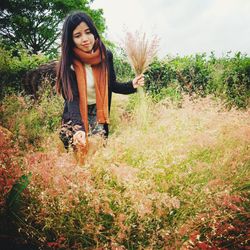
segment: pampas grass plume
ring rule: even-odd
[[[126,32],[124,43],[124,48],[131,66],[137,76],[143,74],[147,69],[154,58],[157,54],[159,43],[159,39],[157,36],[153,36],[151,40],[148,39],[145,32],[136,31],[136,33]],[[147,101],[147,99],[142,87],[138,87],[138,93],[139,97],[138,104],[136,110],[136,117],[137,123],[139,127],[146,128],[149,120],[149,104]]]
[[[146,37],[146,33],[144,32],[140,33],[139,31],[134,32],[136,33],[127,32],[125,36],[124,44],[124,48],[128,57],[130,63],[136,74],[137,75],[139,75],[145,72],[149,65],[157,54],[159,43],[159,39],[157,36],[153,36],[151,41]]]

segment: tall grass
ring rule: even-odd
[[[51,136],[51,132],[57,130],[60,124],[63,105],[63,98],[54,95],[54,90],[51,85],[48,81],[44,81],[38,93],[38,99],[36,100],[27,95],[21,94],[16,94],[6,95],[1,102],[0,109],[0,125],[1,125],[9,129],[13,134],[16,141],[19,142],[19,146],[26,148],[33,146],[38,149],[43,142],[47,140],[47,138]]]
[[[72,153],[64,153],[60,146],[50,147],[44,152],[31,152],[25,156],[26,171],[33,173],[29,188],[30,196],[22,212],[25,223],[19,229],[28,237],[39,241],[42,246],[75,249],[101,248],[140,249],[198,249],[201,243],[208,248],[227,248],[227,244],[236,249],[248,245],[241,230],[247,227],[247,190],[250,160],[249,155],[249,129],[249,109],[244,112],[235,110],[226,111],[223,106],[207,98],[192,102],[185,96],[181,108],[163,103],[154,104],[149,128],[143,131],[135,118],[126,115],[126,100],[115,97],[116,112],[115,119],[119,126],[114,126],[106,147],[101,147],[87,158],[83,166],[78,165]],[[226,225],[224,237],[221,237],[220,225]],[[229,236],[240,232],[240,236]]]
[[[0,205],[1,233],[5,234],[9,219],[6,215],[6,200],[16,181],[22,176],[27,176],[32,173],[28,187],[25,192],[19,190],[20,207],[15,211],[15,219],[12,223],[21,235],[44,249],[173,249],[245,249],[250,244],[246,236],[249,231],[249,208],[250,124],[249,107],[242,111],[233,108],[229,111],[220,103],[208,97],[191,101],[188,96],[184,96],[172,86],[168,86],[165,90],[170,98],[164,98],[163,92],[160,102],[147,104],[147,109],[138,113],[137,104],[139,99],[114,96],[111,118],[111,133],[105,148],[97,141],[92,141],[89,154],[82,166],[76,160],[73,152],[65,153],[58,137],[58,131],[62,109],[62,99],[52,94],[53,90],[49,88],[43,89],[37,102],[24,95],[13,95],[5,96],[0,105],[1,124],[11,130],[12,134],[0,127],[0,181],[3,185]],[[211,86],[218,90],[217,84],[223,74],[218,71]],[[140,123],[143,112],[148,115],[145,124]],[[8,143],[10,137],[18,140]],[[166,74],[162,80],[168,79]]]

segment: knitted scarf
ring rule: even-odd
[[[101,62],[100,49],[98,48],[92,53],[87,53],[77,48],[73,48],[75,59],[73,60],[73,64],[76,75],[77,82],[79,94],[79,103],[80,111],[82,119],[85,129],[86,137],[88,133],[88,114],[87,95],[87,91],[86,72],[84,64],[90,64],[92,68],[94,80],[96,95],[97,122],[101,124],[109,123],[108,112],[108,85],[107,70],[104,63],[104,55]]]

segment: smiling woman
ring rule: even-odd
[[[89,28],[85,22],[81,22],[75,29],[73,32],[73,40],[75,44],[76,47],[86,52],[92,53],[91,52],[94,45],[95,39],[93,34],[91,33]]]
[[[68,16],[64,22],[62,36],[62,51],[58,69],[56,86],[58,93],[62,94],[65,100],[64,105],[64,109],[62,117],[62,128],[60,133],[60,137],[64,144],[65,148],[72,146],[76,150],[84,148],[83,152],[86,152],[88,148],[88,136],[98,136],[102,138],[107,138],[108,134],[109,114],[111,103],[112,92],[124,94],[130,94],[136,92],[136,87],[144,85],[144,75],[139,75],[132,80],[126,83],[117,83],[113,63],[113,55],[104,45],[92,20],[89,16],[81,12],[76,12]]]

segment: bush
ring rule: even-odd
[[[39,65],[48,61],[46,57],[42,55],[30,55],[26,50],[22,49],[15,48],[7,50],[3,48],[0,43],[0,77],[1,75],[0,82],[0,100],[7,94],[20,92],[24,90],[24,85],[23,87],[22,82],[26,72],[31,69],[35,68]]]
[[[205,92],[206,86],[210,78],[210,68],[208,67],[208,63],[206,59],[206,54],[195,54],[197,55],[186,57],[182,57],[184,58],[177,57],[173,62],[176,71],[177,79],[183,91],[189,94],[194,94],[194,93],[200,96],[205,96]]]
[[[131,80],[134,78],[134,74],[130,65],[127,59],[126,59],[124,51],[120,50],[120,51],[116,49],[116,50],[113,51],[113,56],[115,72],[116,72],[117,80],[120,82],[126,82]]]
[[[197,54],[193,56],[178,57],[172,58],[168,57],[162,60],[155,60],[145,74],[146,78],[145,90],[152,96],[154,100],[159,101],[165,97],[173,94],[173,88],[175,88],[177,96],[181,94],[188,94],[193,97],[199,96],[204,97],[208,94],[211,94],[224,100],[228,107],[235,106],[239,108],[245,108],[249,105],[250,89],[250,58],[239,53],[230,58],[230,54],[223,58],[216,58],[212,53],[209,58],[206,54]],[[166,90],[170,87],[171,90]]]
[[[166,61],[155,60],[150,66],[148,70],[146,71],[145,76],[145,88],[147,92],[153,96],[153,97],[158,95],[161,91],[163,88],[167,88],[170,84],[176,82],[176,72],[172,65]]]
[[[224,81],[227,98],[227,103],[230,107],[236,105],[237,107],[244,108],[249,104],[250,90],[250,58],[242,55],[241,53],[236,53],[235,57],[227,59],[224,63],[224,67],[223,78]]]

